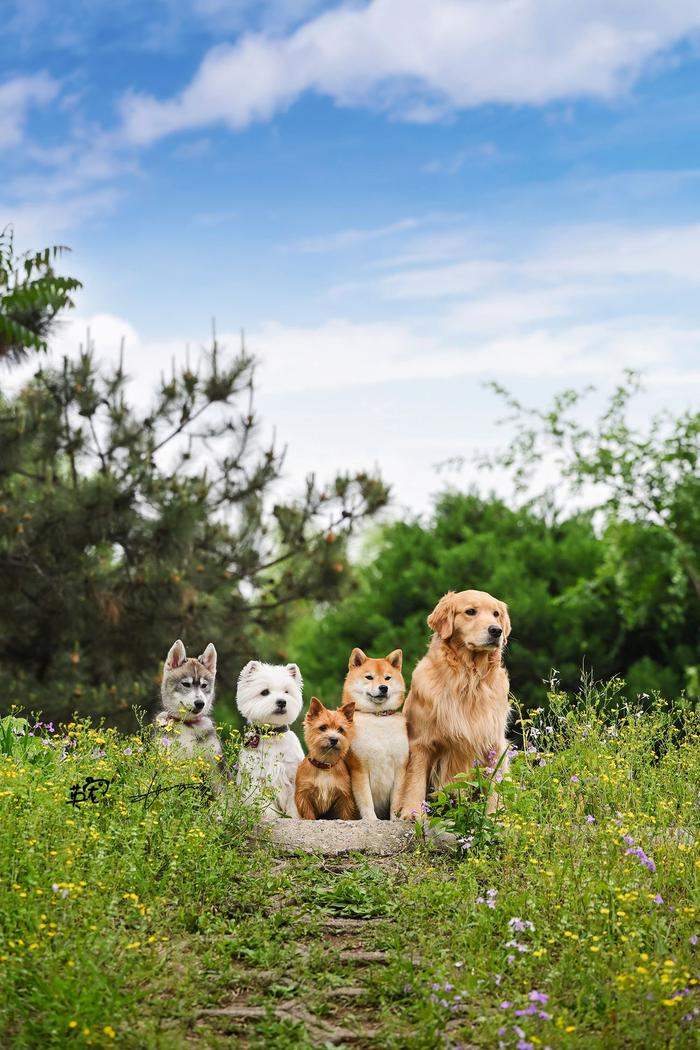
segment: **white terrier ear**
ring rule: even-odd
[[[241,670],[239,677],[239,681],[249,678],[258,671],[261,669],[261,662],[256,660],[251,660]]]
[[[303,685],[303,682],[301,674],[300,669],[296,663],[290,663],[286,665],[286,669],[289,674],[293,678],[299,683],[300,687]]]
[[[166,669],[175,669],[184,663],[187,659],[185,647],[182,641],[179,638],[171,647],[166,658],[165,665]]]
[[[206,667],[212,674],[216,674],[217,658],[217,652],[213,643],[210,642],[206,647],[203,654],[198,657],[198,661]]]

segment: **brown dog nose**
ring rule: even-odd
[[[330,746],[334,747],[337,745],[339,738],[336,736],[330,736],[329,735],[328,740]]]
[[[497,639],[501,636],[503,632],[501,627],[495,625],[491,625],[488,629],[488,633],[493,639]]]

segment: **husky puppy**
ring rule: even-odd
[[[299,667],[294,663],[283,665],[273,665],[254,660],[246,664],[239,676],[236,700],[238,709],[247,722],[239,758],[238,782],[249,781],[258,790],[271,787],[275,796],[268,815],[298,816],[294,799],[296,771],[304,756],[300,741],[290,727],[299,715],[303,705],[302,694],[303,682]]]
[[[353,648],[343,691],[343,704],[355,703],[355,729],[352,747],[354,759],[352,778],[353,793],[362,819],[393,818],[398,808],[398,801],[403,785],[409,754],[406,720],[400,709],[404,699],[405,685],[402,675],[402,651],[398,648],[382,659],[370,659],[360,648]]]
[[[214,702],[217,655],[214,645],[210,641],[202,655],[197,658],[188,658],[183,642],[178,639],[169,651],[164,664],[161,687],[161,697],[163,708],[156,716],[155,725],[162,730],[158,738],[163,745],[175,745],[187,755],[202,754],[212,761],[221,761],[222,749],[213,721],[209,716]]]

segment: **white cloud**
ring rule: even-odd
[[[580,0],[403,0],[371,0],[363,5],[345,4],[320,14],[286,35],[247,34],[231,46],[217,46],[209,51],[189,85],[173,98],[161,100],[135,92],[122,99],[123,133],[130,142],[146,144],[172,132],[222,123],[235,130],[272,117],[309,90],[325,95],[342,105],[372,105],[410,120],[427,121],[441,118],[447,111],[492,103],[539,105],[580,96],[609,98],[627,89],[649,64],[674,45],[700,29],[700,7],[693,0]]]
[[[372,229],[348,229],[324,236],[319,236],[305,239],[295,244],[287,246],[288,250],[297,251],[303,253],[322,253],[334,251],[404,233],[414,229],[420,224],[419,220],[412,218],[406,218],[396,222]]]
[[[118,192],[110,188],[63,196],[55,199],[35,197],[16,203],[0,200],[0,229],[12,224],[18,246],[25,248],[38,248],[59,235],[63,235],[87,223],[100,222],[113,211],[119,198]]]
[[[29,110],[34,106],[44,106],[55,98],[59,89],[58,82],[44,72],[29,76],[22,76],[0,83],[0,150],[19,146],[23,141],[25,124]]]

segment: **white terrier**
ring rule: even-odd
[[[222,756],[222,749],[213,720],[209,717],[214,701],[217,655],[213,642],[208,644],[203,654],[197,658],[188,658],[183,642],[178,639],[168,653],[164,666],[161,687],[161,698],[164,709],[156,715],[155,724],[161,731],[159,736],[160,744],[178,747],[188,755],[203,754],[212,761],[217,761],[217,756]]]
[[[238,782],[250,783],[257,790],[271,788],[274,793],[273,812],[298,818],[294,797],[296,770],[303,757],[303,751],[299,740],[289,726],[301,713],[303,683],[299,667],[293,662],[285,666],[268,664],[253,660],[249,662],[240,673],[236,698],[238,709],[247,722],[239,759]]]

